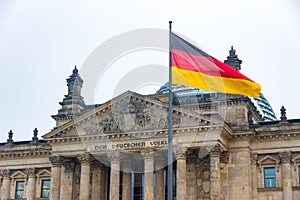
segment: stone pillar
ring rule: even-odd
[[[156,161],[155,166],[156,164],[156,198],[154,199],[159,200],[164,200],[164,166],[168,165],[166,164],[168,163],[161,161],[163,160],[158,160],[160,161]]]
[[[220,161],[221,147],[219,144],[215,144],[210,150],[210,180],[211,184],[210,199],[213,200],[220,200],[220,192],[221,188],[220,177]]]
[[[81,168],[80,183],[80,191],[79,200],[88,200],[90,199],[89,194],[90,196],[90,167],[91,157],[89,153],[84,153],[86,154],[79,155],[78,158],[81,164]]]
[[[51,178],[50,195],[50,200],[60,200],[60,192],[61,174],[61,168],[62,160],[61,156],[50,156],[49,159],[52,165],[51,168]]]
[[[110,200],[119,200],[120,188],[120,157],[119,152],[111,152],[107,154],[111,162],[111,168],[110,185]]]
[[[142,152],[142,153],[144,160],[144,172],[145,176],[144,181],[144,199],[147,200],[154,200],[154,162],[154,155],[152,151],[144,151],[146,152]]]
[[[258,198],[258,192],[257,187],[258,189],[257,171],[257,161],[258,155],[256,154],[251,154],[251,158],[250,156],[251,162],[251,180],[252,184],[251,182],[252,190],[252,200],[257,200]]]
[[[101,188],[103,187],[102,182],[102,164],[99,162],[98,162],[92,165],[92,198],[94,200],[104,200],[104,195],[102,194],[101,196]]]
[[[283,184],[282,182],[283,190],[283,199],[285,200],[289,200],[293,199],[292,183],[292,179],[291,162],[291,152],[284,152],[279,154],[280,158],[281,158],[282,168]]]
[[[128,164],[128,161],[124,163],[123,168],[123,175],[122,192],[122,200],[131,200],[131,167],[129,162]]]
[[[75,165],[74,161],[70,160],[65,160],[63,164],[63,171],[62,175],[61,184],[60,198],[66,200],[72,200],[73,188],[73,179],[74,167]]]
[[[2,187],[1,192],[2,198],[0,199],[5,200],[11,199],[10,198],[10,170],[6,169],[4,171],[3,169],[3,174]]]
[[[177,182],[176,189],[176,199],[181,200],[185,200],[186,198],[186,183],[187,185],[186,179],[187,181],[186,172],[187,174],[186,167],[186,150],[184,149],[177,149],[179,150],[175,151],[175,155],[177,160],[177,167],[176,178]]]
[[[36,183],[35,170],[34,168],[29,168],[25,170],[28,177],[27,188],[26,194],[27,198],[27,200],[34,200],[35,196]]]

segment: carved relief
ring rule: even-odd
[[[60,167],[63,161],[62,157],[60,156],[50,156],[49,159],[52,165],[56,167]]]
[[[103,120],[102,120],[100,124],[101,124],[103,129],[102,128],[103,132],[104,133],[109,133],[116,132],[120,132],[118,121],[115,120],[112,114],[110,117]]]
[[[28,177],[35,177],[35,170],[36,172],[35,168],[26,168],[25,171],[25,175],[26,173]]]
[[[90,164],[91,160],[92,162],[92,157],[89,153],[85,153],[77,156],[79,161],[80,161],[81,164]]]
[[[220,144],[216,144],[210,147],[210,156],[220,156],[222,151],[222,148]]]
[[[91,135],[102,134],[114,134],[125,133],[133,131],[154,130],[158,130],[167,129],[168,121],[167,108],[157,104],[147,101],[143,97],[129,96],[114,102],[112,102],[100,111],[97,111],[96,115],[90,116],[87,119],[76,124],[79,133]],[[186,115],[178,112],[174,112],[173,115],[172,124],[175,129],[181,126],[194,126],[199,125],[199,119],[197,119],[194,117],[189,117]],[[206,124],[207,122],[200,119]]]
[[[5,178],[9,178],[10,174],[10,170],[8,169],[4,169],[2,173],[2,177]]]
[[[291,152],[282,152],[278,154],[280,158],[282,163],[290,163],[291,162],[291,158],[292,154]]]
[[[196,171],[197,189],[196,187],[197,195],[197,199],[209,199],[210,195],[210,171],[209,158],[208,156],[202,159],[196,159],[196,164],[195,162],[196,167]]]

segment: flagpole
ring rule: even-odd
[[[168,88],[169,86],[168,105],[168,177],[167,175],[168,179],[168,200],[172,200],[173,198],[173,180],[172,182],[173,175],[173,171],[172,164],[173,160],[172,147],[172,60],[171,45],[172,21],[169,21],[169,81]]]

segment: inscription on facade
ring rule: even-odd
[[[124,149],[137,148],[152,147],[167,146],[168,144],[167,140],[151,140],[149,141],[139,141],[119,143],[101,144],[94,145],[94,146],[93,150],[98,151],[112,149]]]

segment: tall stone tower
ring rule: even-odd
[[[71,76],[67,79],[68,93],[64,98],[62,102],[58,103],[63,107],[59,110],[58,109],[58,114],[54,115],[52,115],[52,118],[56,120],[56,126],[60,126],[71,120],[75,118],[83,112],[85,108],[85,104],[81,95],[81,90],[83,83],[83,79],[79,76],[77,67],[75,65],[75,67]]]

